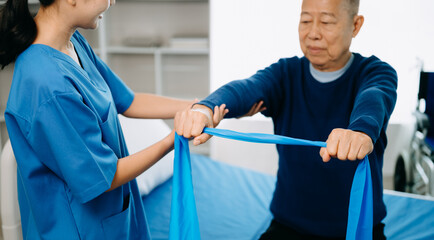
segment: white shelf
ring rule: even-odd
[[[207,55],[209,54],[209,50],[208,48],[200,49],[189,49],[171,48],[161,48],[160,50],[162,54],[183,55]]]
[[[178,72],[176,73],[183,72],[198,72],[202,70],[202,67],[198,66],[184,65],[165,65],[167,66],[163,66],[162,69],[165,72]]]
[[[154,83],[155,89],[154,93],[158,95],[163,95],[163,80],[165,74],[169,74],[182,72],[191,73],[198,72],[204,69],[203,67],[198,67],[187,64],[182,64],[178,65],[176,64],[168,65],[164,63],[164,58],[167,56],[194,56],[205,57],[209,56],[210,51],[208,47],[204,46],[201,48],[184,48],[180,47],[176,48],[172,47],[137,47],[121,45],[109,45],[109,34],[107,22],[109,15],[108,15],[102,19],[98,31],[98,44],[99,48],[95,50],[103,61],[108,62],[116,55],[146,55],[153,58],[154,76]],[[184,0],[169,0],[168,2],[188,2]],[[197,0],[189,2],[209,2],[204,0]],[[155,2],[167,2],[165,0],[157,0]],[[172,36],[176,32],[173,28],[172,31]],[[123,14],[129,14],[128,11],[124,11]],[[140,1],[147,2],[147,0],[137,0]],[[138,5],[132,5],[128,7],[133,7]],[[117,1],[120,3],[125,1]],[[159,9],[166,11],[164,6],[164,9]]]
[[[28,3],[31,4],[39,4],[39,1],[37,0],[28,0]],[[3,4],[7,2],[4,0],[0,0],[0,4]]]
[[[209,53],[209,49],[188,49],[160,47],[137,47],[115,46],[110,46],[106,48],[106,54],[129,54],[142,55],[144,54],[153,56],[155,64],[154,66],[155,74],[155,92],[158,96],[163,94],[163,71],[177,71],[188,72],[197,71],[201,68],[187,67],[183,66],[173,67],[163,67],[162,60],[162,55],[202,55],[207,56]],[[101,54],[99,55],[103,55],[101,49],[95,51]],[[107,58],[107,55],[104,56]]]
[[[161,53],[159,54],[176,55],[208,55],[210,50],[206,48],[202,49],[188,49],[174,48],[170,48],[166,47],[160,48],[134,47],[116,46],[112,46],[107,48],[107,52],[110,54],[156,54]]]
[[[157,48],[153,48],[137,47],[131,47],[117,46],[107,47],[107,53],[112,54],[155,54]]]

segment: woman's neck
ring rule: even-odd
[[[68,24],[67,18],[66,19],[49,7],[50,8],[41,8],[38,13],[34,19],[36,23],[37,29],[37,35],[35,40],[32,44],[42,44],[47,45],[64,53],[70,55],[71,51],[73,47],[70,41],[71,38],[76,29]]]

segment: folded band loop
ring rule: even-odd
[[[169,239],[173,240],[178,239],[193,240],[200,239],[200,231],[195,202],[194,195],[191,171],[191,162],[187,139],[176,134],[175,139],[175,152],[172,195],[170,226]],[[370,165],[367,155],[358,165],[352,183],[348,213],[348,217],[346,239],[351,240],[368,240],[372,239],[373,219],[373,207],[372,184]],[[203,133],[225,138],[249,142],[275,144],[296,145],[326,147],[326,142],[312,141],[269,134],[257,133],[242,133],[229,130],[209,128],[205,128]]]

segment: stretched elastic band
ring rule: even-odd
[[[200,230],[195,203],[191,172],[191,163],[188,145],[188,139],[175,135],[175,151],[171,214],[169,239],[173,240],[177,239],[190,240],[200,239]],[[369,161],[366,155],[364,160],[360,161],[356,170],[352,183],[348,213],[348,217],[346,239],[368,240],[372,239],[373,219],[373,210],[372,181]],[[242,133],[228,130],[205,128],[203,132],[212,135],[237,140],[260,143],[313,146],[320,147],[326,147],[326,142],[312,141],[268,134],[256,133]]]
[[[243,133],[230,130],[210,128],[205,128],[203,132],[215,136],[236,140],[251,142],[260,143],[275,144],[292,145],[315,146],[322,147],[326,147],[326,143],[319,141],[314,141],[299,139],[283,136],[275,135],[260,133]]]

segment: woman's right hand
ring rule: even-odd
[[[204,143],[210,139],[211,136],[202,132],[205,127],[209,127],[211,128],[216,127],[228,112],[229,111],[224,104],[215,107],[214,112],[209,108],[203,105],[197,104],[190,108],[186,109],[183,111],[176,113],[174,122],[175,126],[175,130],[179,136],[183,136],[187,138],[193,138],[193,145],[199,145]],[[209,115],[205,113],[205,111],[209,113]],[[194,109],[200,109],[199,111]]]

